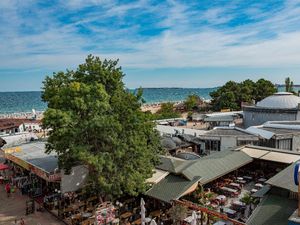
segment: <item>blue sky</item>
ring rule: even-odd
[[[124,80],[127,87],[165,87],[169,86],[184,87],[212,87],[221,85],[229,80],[241,81],[248,78],[256,80],[262,77],[271,80],[275,83],[283,83],[285,77],[290,76],[295,83],[300,83],[300,0],[279,1],[275,0],[255,1],[223,0],[152,1],[148,0],[132,1],[98,0],[45,0],[41,1],[33,0],[0,0],[0,91],[39,90],[44,77],[58,71],[69,69],[75,69],[78,64],[83,62],[87,54],[93,54],[105,58],[120,59],[120,64],[126,74]]]

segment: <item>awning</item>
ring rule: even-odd
[[[242,148],[241,151],[245,153],[251,157],[254,158],[258,159],[266,154],[270,152],[270,151],[258,149],[246,147]]]
[[[277,162],[290,164],[291,163],[298,161],[300,159],[300,155],[289,154],[285,153],[277,152],[269,152],[269,153],[261,157],[260,159],[265,160]]]
[[[6,164],[2,164],[1,162],[0,167],[0,171],[3,170],[9,169],[9,168]]]
[[[25,169],[50,182],[52,182],[60,180],[60,174],[56,173],[58,166],[58,159],[56,153],[45,154],[45,142],[31,142],[29,143],[20,145],[17,147],[5,149],[5,158],[17,164]]]

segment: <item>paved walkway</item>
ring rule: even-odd
[[[63,223],[58,220],[52,215],[45,211],[46,212],[36,212],[33,214],[26,216],[25,217],[26,205],[26,200],[30,199],[26,195],[22,196],[20,192],[14,193],[11,194],[11,197],[7,198],[4,188],[4,185],[0,185],[0,225],[13,225],[16,218],[19,221],[22,217],[25,221],[25,225],[61,225],[65,224]]]

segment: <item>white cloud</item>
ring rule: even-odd
[[[5,17],[9,17],[11,21],[5,20],[6,27],[0,28],[0,67],[6,69],[28,69],[41,68],[57,70],[67,68],[82,62],[86,55],[90,53],[97,54],[104,57],[120,58],[121,66],[128,68],[148,68],[221,67],[294,67],[299,66],[300,38],[300,12],[299,1],[289,1],[280,9],[271,13],[261,11],[258,4],[244,12],[258,20],[254,23],[230,27],[224,25],[236,17],[235,5],[216,7],[199,12],[189,5],[169,0],[167,5],[154,5],[147,1],[139,1],[122,5],[113,1],[93,0],[86,1],[78,0],[76,1],[65,1],[64,6],[73,12],[87,6],[101,6],[103,10],[87,12],[87,17],[78,14],[70,24],[64,24],[58,21],[55,14],[56,7],[41,10],[35,5],[30,9],[34,11],[34,18],[29,15],[24,17],[18,13],[20,8],[9,1],[2,1],[0,6],[6,9]],[[167,29],[158,35],[143,36],[139,34],[139,29],[147,25],[147,19],[142,25],[129,19],[142,14],[143,10],[152,14],[157,20],[151,27]],[[40,27],[37,33],[23,34],[20,30],[20,26],[29,22],[32,26]],[[79,24],[92,31],[92,35],[82,35],[78,30]],[[108,24],[101,26],[94,22],[104,21],[109,18],[113,18],[116,25]],[[273,33],[273,38],[261,38],[261,32]],[[131,24],[121,27],[120,23]],[[264,14],[255,17],[260,12]],[[36,21],[37,17],[41,21]]]

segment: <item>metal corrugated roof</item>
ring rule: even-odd
[[[57,167],[58,169],[58,161],[57,154],[53,152],[49,154],[45,154],[45,142],[32,142],[18,146],[21,150],[20,152],[11,153],[11,156],[12,155],[35,166],[36,167],[40,168],[49,173],[53,172]]]
[[[200,177],[196,177],[192,180],[190,180],[183,178],[183,177],[170,174],[164,179],[158,183],[154,185],[151,189],[146,192],[146,195],[165,202],[170,202],[173,200],[179,199],[186,191],[199,181]]]
[[[271,139],[275,134],[275,133],[262,129],[259,129],[259,127],[252,126],[252,127],[247,128],[246,131],[254,135],[257,135],[263,138],[267,139]]]
[[[253,197],[258,198],[262,198],[270,191],[271,187],[271,185],[267,185],[269,184],[265,185],[260,189],[256,192],[251,195]]]
[[[292,164],[280,172],[278,173],[267,181],[266,182],[266,183],[276,187],[282,188],[293,192],[298,192],[298,187],[294,184],[294,180],[293,176],[294,172],[294,168],[295,164]]]
[[[170,174],[169,173],[168,171],[164,171],[159,169],[155,169],[153,174],[152,177],[147,179],[146,182],[149,183],[156,184],[166,177],[166,176]]]
[[[255,136],[255,135],[248,133],[245,129],[245,131],[241,129],[232,128],[228,127],[224,128],[218,128],[218,127],[211,130],[209,131],[205,134],[206,136],[211,135],[232,136]]]
[[[211,116],[204,118],[204,121],[207,122],[230,122],[234,121],[234,117],[230,115],[221,116],[221,115],[219,116]]]
[[[180,171],[191,163],[191,161],[187,161],[179,158],[177,158],[170,156],[162,156],[160,157],[160,161],[161,163],[155,168],[162,170],[177,174],[177,173],[182,172]]]
[[[64,171],[62,171],[61,188],[61,192],[63,193],[70,192],[74,192],[82,188],[83,188],[86,183],[88,176],[88,168],[85,166],[81,166],[83,165],[79,166],[73,167],[70,174],[64,174]]]
[[[293,213],[297,208],[297,202],[296,200],[292,200],[287,198],[275,195],[267,195],[258,206],[254,211],[250,218],[248,220],[246,224],[249,225],[279,225],[288,224],[288,219]]]
[[[179,127],[172,126],[160,125],[156,125],[156,129],[161,133],[164,134],[188,134],[190,135],[197,136],[205,134],[208,131],[206,130],[202,130],[194,129]]]
[[[212,181],[241,167],[253,161],[253,159],[244,152],[236,151],[222,151],[209,156],[201,158],[202,159],[197,160],[193,163],[181,171],[181,174],[190,180],[197,176],[201,176],[201,184],[205,184]]]

